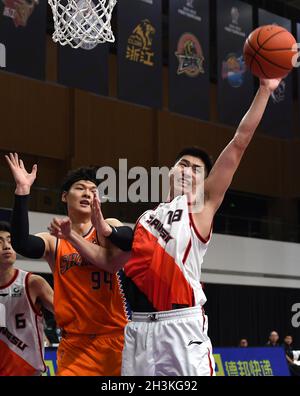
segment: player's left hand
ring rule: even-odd
[[[92,223],[95,228],[96,229],[98,238],[107,237],[111,235],[112,231],[111,227],[108,225],[103,216],[101,209],[101,204],[100,199],[97,193],[95,193],[93,199],[91,207],[92,215]]]

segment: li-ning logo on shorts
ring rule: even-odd
[[[3,15],[10,18],[14,20],[15,27],[23,26],[24,27],[26,26],[29,18],[33,12],[36,5],[38,4],[39,0],[2,0],[4,4],[4,8]]]
[[[185,74],[190,77],[197,77],[200,73],[204,73],[203,63],[204,59],[202,48],[199,41],[193,34],[189,33],[184,33],[180,38],[178,42],[177,50],[175,53],[179,63],[177,73],[178,75]]]
[[[193,344],[201,345],[203,342],[199,341],[190,341],[188,345],[189,346]]]

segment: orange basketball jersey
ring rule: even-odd
[[[115,335],[122,333],[127,321],[126,303],[124,295],[121,289],[121,283],[118,274],[111,274],[101,270],[84,260],[76,250],[68,241],[62,239],[57,241],[55,266],[54,275],[54,305],[56,321],[59,327],[68,333],[79,334]],[[83,237],[88,241],[94,243],[98,243],[95,229],[92,227],[88,233]]]

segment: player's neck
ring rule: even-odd
[[[167,202],[170,202],[175,198],[179,196],[182,196],[183,194],[182,190],[177,190],[173,189],[175,190],[170,190],[168,195]]]
[[[76,232],[76,228],[77,228],[80,226],[89,228],[92,224],[91,218],[91,214],[89,213],[82,213],[78,211],[74,210],[76,211],[69,210],[68,215],[70,218],[72,222],[72,227]]]
[[[8,267],[4,265],[1,264],[0,267],[0,287],[1,287],[8,284],[13,278],[15,274],[16,269],[12,266],[11,265]]]
[[[78,234],[82,236],[88,233],[88,232],[92,226],[92,223],[90,219],[86,222],[73,222],[72,220],[72,229]]]

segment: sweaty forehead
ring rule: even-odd
[[[199,158],[189,155],[183,155],[185,156],[181,157],[180,161],[187,161],[192,165],[200,166],[204,166],[204,162]]]

